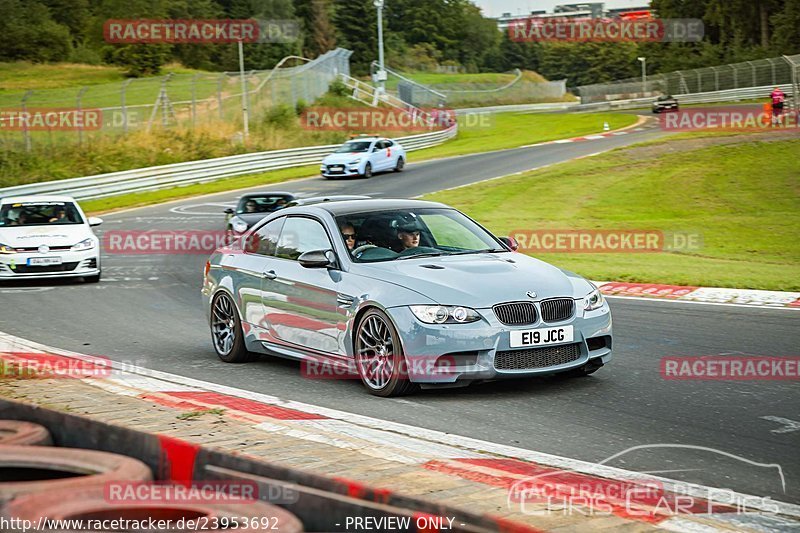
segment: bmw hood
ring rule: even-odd
[[[327,156],[323,159],[322,163],[327,165],[334,164],[347,164],[358,159],[362,159],[368,155],[368,154],[361,152],[354,153],[341,153],[331,154]]]
[[[522,254],[512,253],[497,254],[481,254],[460,256],[424,258],[358,265],[352,270],[358,274],[405,286],[430,298],[443,305],[461,305],[476,308],[487,308],[502,302],[532,300],[529,291],[535,300],[557,297],[583,298],[594,288],[581,277],[569,275],[555,266]]]
[[[84,224],[68,225],[58,225],[54,224],[45,226],[0,227],[0,242],[14,248],[24,248],[37,247],[41,245],[56,246],[72,246],[94,235]]]

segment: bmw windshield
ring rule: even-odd
[[[422,257],[507,251],[494,237],[470,219],[456,210],[444,208],[423,208],[425,209],[363,212],[337,217],[337,226],[349,230],[342,235],[350,232],[351,227],[355,233],[355,243],[348,246],[355,262],[366,263],[408,259]]]

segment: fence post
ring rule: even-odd
[[[739,88],[738,75],[738,70],[736,66],[737,65],[731,65],[731,66],[733,70],[733,77],[734,89],[738,89]]]
[[[128,119],[126,103],[126,92],[128,85],[134,81],[134,78],[130,78],[121,84],[121,91],[120,95],[121,103],[123,135],[127,135],[128,131]]]
[[[713,66],[709,68],[711,68],[714,74],[715,80],[715,91],[719,92],[719,73],[717,69],[718,67]]]
[[[219,117],[221,120],[224,119],[223,107],[222,90],[222,84],[226,77],[223,73],[218,80],[217,85],[217,96]]]
[[[191,106],[191,121],[192,129],[195,129],[196,125],[196,84],[198,77],[202,74],[195,74],[191,80],[191,97],[192,101]]]
[[[78,92],[76,100],[76,107],[79,115],[82,108],[81,107],[81,101],[83,94],[87,91],[89,87],[82,87]],[[82,147],[83,141],[83,121],[79,119],[78,124],[78,141],[79,147]]]
[[[23,136],[26,152],[31,152],[31,144],[30,133],[28,130],[28,121],[24,119],[23,124]],[[27,101],[30,96],[33,92],[33,90],[28,90],[23,96],[21,101],[21,105],[23,117],[27,117]]]
[[[777,85],[777,77],[775,64],[773,61],[774,58],[771,58],[767,61],[769,61],[771,67],[772,77],[772,86]]]
[[[161,92],[160,96],[162,111],[162,126],[166,128],[168,125],[169,116],[168,116],[170,104],[168,99],[167,84],[170,80],[172,76],[172,73],[168,73],[164,78],[161,83]]]
[[[750,61],[745,62],[751,66],[752,72],[752,84],[753,88],[758,86],[757,79],[757,75],[756,68],[754,63]]]

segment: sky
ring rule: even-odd
[[[554,6],[558,5],[584,2],[595,2],[604,0],[472,0],[475,4],[482,8],[485,17],[497,17],[505,12],[509,12],[515,15],[520,14],[527,14],[534,10],[546,10],[548,13],[553,11]],[[605,0],[605,8],[632,7],[636,7],[649,4],[649,0]]]

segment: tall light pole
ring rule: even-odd
[[[647,78],[646,61],[646,57],[638,57],[638,61],[642,62],[642,84],[643,98],[647,91]]]
[[[379,85],[379,93],[385,93],[385,82],[387,78],[384,66],[384,54],[383,31],[383,21],[382,12],[384,5],[384,0],[374,0],[373,3],[377,10],[378,39],[379,65],[379,70],[376,74],[376,80]]]

